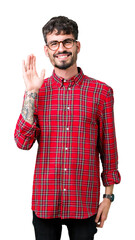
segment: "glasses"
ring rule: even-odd
[[[74,43],[74,42],[78,42],[76,40],[70,38],[66,39],[62,41],[52,41],[45,45],[48,46],[49,49],[54,51],[58,49],[60,45],[61,42],[65,48],[69,49],[73,47]]]

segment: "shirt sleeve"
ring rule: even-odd
[[[101,174],[102,181],[104,186],[107,186],[120,183],[121,179],[120,172],[119,174],[118,167],[118,157],[117,146],[115,130],[114,115],[113,107],[114,103],[113,90],[112,88],[109,88],[106,98],[105,98],[103,110],[99,121],[99,147],[100,156],[103,168],[103,170]]]
[[[37,111],[36,107],[37,100],[36,98],[35,102],[34,123],[32,124],[31,124],[25,121],[21,113],[18,119],[14,133],[14,138],[17,145],[19,149],[29,150],[33,145],[36,140],[38,140],[38,139],[40,135],[40,129],[38,124]]]

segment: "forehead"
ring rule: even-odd
[[[46,37],[47,38],[47,42],[53,41],[57,40],[55,41],[63,41],[65,39],[69,38],[73,38],[74,40],[74,38],[73,34],[65,34],[62,32],[58,35],[57,36],[57,31],[53,31],[52,33],[48,33]]]

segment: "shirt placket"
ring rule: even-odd
[[[68,204],[68,199],[70,191],[70,185],[68,182],[70,176],[69,175],[69,167],[68,169],[69,164],[70,146],[70,131],[71,105],[71,99],[72,83],[64,79],[63,82],[63,90],[65,93],[64,98],[65,96],[65,101],[64,122],[64,126],[63,124],[64,130],[64,148],[62,162],[61,161],[62,166],[61,167],[62,171],[61,178],[62,176],[61,187],[61,194],[62,192],[61,199],[61,214],[63,219],[64,217],[64,216],[68,214],[68,207],[67,202]]]

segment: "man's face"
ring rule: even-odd
[[[75,41],[72,47],[67,49],[68,48],[64,47],[62,43],[60,43],[59,48],[54,51],[52,50],[47,46],[44,47],[45,53],[49,58],[54,67],[65,70],[66,69],[70,67],[76,63],[77,59],[77,54],[79,53],[80,49],[80,42],[77,41],[76,43]],[[47,43],[54,41],[62,41],[66,39],[74,39],[73,35],[71,34],[64,34],[56,35],[56,31],[55,31],[51,34],[47,34]]]

